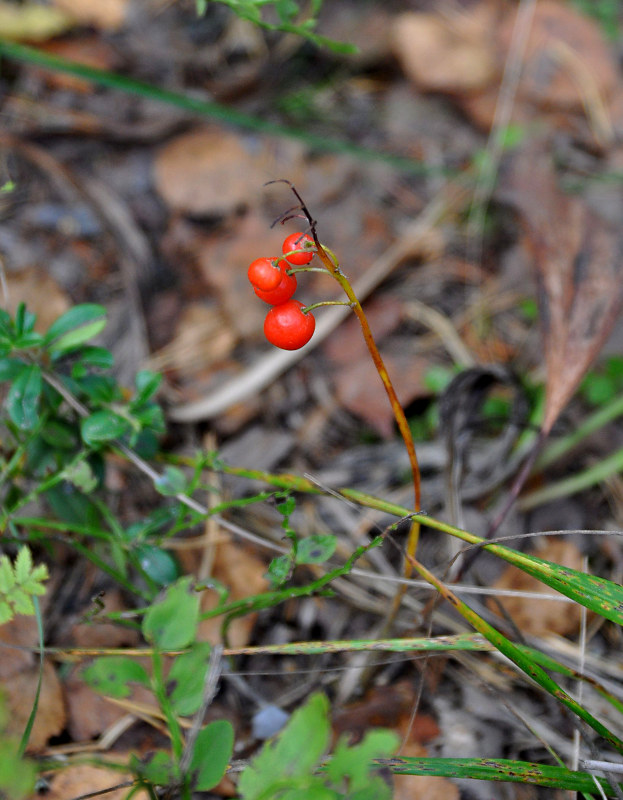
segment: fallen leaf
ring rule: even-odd
[[[607,102],[618,83],[616,59],[606,43],[596,21],[574,9],[572,5],[550,0],[542,0],[535,7],[521,65],[521,71],[512,110],[511,121],[519,125],[546,116],[550,125],[559,128],[574,128],[578,125],[572,113],[592,115],[591,126],[600,137],[604,132],[599,117],[604,115],[603,104]],[[488,47],[494,47],[498,64],[497,79],[480,92],[462,95],[459,99],[461,107],[477,125],[488,130],[493,122],[498,103],[499,83],[510,52],[519,6],[515,9],[510,7],[502,21],[494,30],[490,30]]]
[[[110,791],[111,787],[115,787],[132,781],[132,775],[108,767],[82,764],[66,766],[51,774],[47,779],[49,788],[45,791],[45,800],[67,800],[94,793],[99,793],[108,800],[124,800],[128,795],[129,789],[127,785]],[[150,795],[144,790],[139,790],[133,797],[145,800]],[[30,800],[37,800],[42,796],[38,793]]]
[[[13,273],[9,273],[6,277],[8,299],[7,310],[14,315],[17,306],[22,302],[26,303],[27,309],[37,315],[36,331],[44,332],[56,318],[69,309],[71,300],[50,274],[44,269],[33,267]]]
[[[494,50],[491,45],[491,26],[497,10],[488,2],[480,2],[469,12],[450,14],[408,12],[398,15],[392,26],[391,39],[393,50],[407,76],[420,91],[459,94],[483,89],[491,83],[498,71]]]
[[[16,672],[28,669],[34,662],[34,655],[30,648],[35,648],[38,644],[38,630],[36,618],[32,616],[17,615],[10,621],[0,625],[0,645],[1,649],[0,668],[0,680],[5,681]]]
[[[213,125],[185,133],[173,139],[160,150],[154,162],[154,178],[157,191],[172,210],[200,217],[220,216],[228,214],[252,204],[266,182],[282,174],[288,174],[294,181],[299,172],[302,149],[297,143],[279,142],[277,146],[271,146],[254,137],[239,135]]]
[[[107,700],[105,696],[90,688],[81,678],[82,666],[73,670],[63,683],[67,707],[67,729],[73,741],[90,741],[97,738],[130,711],[122,706]],[[132,685],[128,701],[143,704],[157,711],[157,706],[152,692],[145,687],[138,685]],[[149,663],[147,659],[143,659],[142,663],[149,670]]]
[[[580,625],[582,609],[579,605],[553,601],[520,597],[503,597],[498,601],[504,608],[518,628],[523,634],[537,637],[549,634],[570,635],[576,633]],[[532,555],[577,570],[583,570],[583,555],[571,541],[547,539],[543,547]],[[510,589],[528,592],[555,592],[533,577],[513,566],[508,566],[500,577],[493,585],[493,589]],[[489,599],[488,605],[495,613],[499,613],[498,604]]]
[[[128,5],[128,0],[98,0],[94,2],[90,0],[53,0],[55,6],[70,15],[77,21],[84,25],[90,25],[100,30],[115,31],[121,28],[125,22]]]
[[[85,66],[108,70],[114,70],[117,66],[117,59],[111,46],[99,37],[93,36],[83,36],[85,37],[57,40],[46,43],[41,49],[48,53]],[[57,71],[41,70],[41,74],[44,78],[47,85],[55,89],[64,90],[80,93],[90,93],[94,90],[92,82],[74,75]]]
[[[623,301],[620,260],[623,244],[621,228],[610,225],[586,206],[580,197],[564,194],[558,187],[550,155],[543,143],[533,143],[514,158],[499,195],[516,208],[525,232],[525,243],[532,256],[536,272],[547,376],[546,381],[546,405],[542,427],[548,433],[612,330]]]
[[[45,662],[37,712],[26,752],[37,752],[43,749],[50,738],[59,734],[64,730],[66,722],[66,714],[61,684],[53,666]],[[39,677],[39,665],[37,664],[13,674],[2,686],[9,712],[8,731],[11,735],[22,736],[34,703]]]

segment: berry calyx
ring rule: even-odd
[[[311,313],[303,313],[303,303],[290,299],[284,303],[273,307],[267,314],[264,324],[264,332],[267,339],[270,343],[284,350],[296,350],[304,346],[311,339],[315,329],[315,319]]]
[[[248,279],[254,287],[263,291],[269,291],[275,289],[281,281],[282,275],[276,259],[262,257],[255,260],[251,263],[248,269]]]
[[[278,264],[280,270],[281,278],[279,283],[273,290],[264,291],[258,288],[254,288],[255,293],[260,299],[269,304],[276,306],[284,303],[292,297],[297,287],[297,280],[295,276],[287,273],[288,263],[282,259]]]
[[[282,251],[289,263],[296,266],[302,266],[311,262],[315,252],[315,244],[313,238],[307,233],[298,232],[289,235],[284,241],[282,247]],[[291,252],[302,249],[307,252]]]

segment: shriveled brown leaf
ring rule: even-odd
[[[96,792],[106,793],[101,795],[108,800],[122,800],[127,797],[130,788],[126,786],[109,791],[110,787],[115,787],[132,781],[132,776],[128,773],[124,773],[113,769],[98,765],[79,764],[66,767],[52,774],[48,778],[49,789],[45,793],[46,800],[67,800]],[[141,790],[132,796],[144,800],[149,796],[146,791]]]
[[[537,280],[547,375],[546,382],[546,406],[542,428],[548,433],[612,330],[623,301],[623,284],[620,265],[623,242],[621,230],[610,225],[585,205],[580,197],[564,194],[558,186],[550,156],[541,142],[533,144],[514,159],[501,193],[518,211],[525,231],[525,242],[533,257]]]
[[[499,601],[521,632],[527,635],[540,636],[548,634],[571,635],[579,629],[582,610],[579,605],[560,602],[518,597],[503,597]],[[574,543],[567,541],[547,539],[543,547],[533,554],[538,557],[577,570],[582,570],[583,556]],[[547,590],[540,581],[515,567],[509,565],[492,588],[519,590],[529,592],[542,592]],[[497,604],[489,600],[488,605],[494,612],[499,613]]]
[[[77,21],[85,25],[89,25],[101,30],[115,31],[122,27],[125,21],[128,8],[128,0],[98,0],[94,2],[90,0],[53,0],[55,6],[70,15]]]
[[[44,748],[50,738],[60,734],[65,727],[66,714],[62,688],[53,665],[45,662],[37,712],[27,748],[27,752],[37,752]],[[14,735],[21,736],[25,728],[34,703],[39,677],[39,668],[38,664],[15,673],[1,685],[6,699],[9,712],[8,731]]]
[[[300,169],[299,161],[302,152],[299,145],[281,142],[273,147],[214,126],[199,129],[178,136],[162,148],[155,159],[154,174],[156,189],[172,210],[197,216],[222,216],[251,204],[267,181],[286,172],[295,181]]]
[[[491,45],[490,29],[496,12],[490,2],[479,2],[470,12],[456,13],[451,16],[434,13],[405,12],[397,17],[393,24],[391,32],[392,47],[406,74],[419,90],[460,94],[482,89],[491,83],[498,71],[494,50]]]

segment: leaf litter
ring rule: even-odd
[[[339,9],[358,31],[381,13],[383,36],[362,60],[335,62],[320,53],[313,60],[295,42],[250,38],[222,10],[211,12],[209,36],[189,11],[174,3],[151,15],[131,2],[90,3],[64,0],[55,4],[76,19],[73,38],[50,43],[60,53],[79,59],[81,46],[95,54],[94,66],[114,65],[119,52],[136,76],[193,93],[206,86],[239,108],[388,151],[400,147],[428,163],[429,174],[414,178],[334,154],[316,155],[301,145],[274,141],[161,109],[167,125],[155,125],[149,104],[112,91],[86,92],[84,84],[44,78],[40,69],[20,65],[6,100],[6,130],[20,136],[24,129],[23,109],[29,106],[28,137],[42,136],[51,155],[79,185],[95,177],[118,190],[126,203],[127,236],[148,241],[148,270],[136,277],[142,304],[132,306],[119,265],[123,244],[100,225],[87,230],[62,224],[62,214],[46,229],[31,214],[70,205],[51,162],[30,162],[6,141],[18,190],[0,227],[11,301],[23,296],[43,314],[50,306],[85,300],[118,304],[120,318],[145,314],[154,362],[165,366],[174,405],[207,393],[228,374],[240,374],[261,355],[261,315],[242,278],[249,261],[274,249],[282,236],[269,225],[283,209],[283,195],[261,189],[265,180],[283,176],[296,181],[317,214],[322,238],[338,253],[348,274],[357,279],[385,251],[456,170],[478,154],[490,126],[514,24],[512,9],[497,0],[473,3],[457,16],[422,10],[360,8],[345,0]],[[492,205],[505,234],[485,239],[484,262],[450,269],[464,249],[460,217],[450,215],[435,231],[435,257],[406,253],[370,300],[369,310],[412,419],[435,406],[437,395],[425,381],[431,365],[454,369],[443,345],[406,312],[410,301],[423,302],[440,311],[480,358],[507,353],[519,371],[545,370],[545,430],[553,435],[581,412],[573,393],[609,336],[616,336],[621,299],[619,230],[583,192],[569,194],[564,181],[606,176],[622,159],[608,119],[616,126],[623,83],[621,71],[597,24],[568,3],[538,2],[511,119],[524,125],[522,140],[505,158]],[[265,391],[213,421],[219,444],[233,448],[253,424],[286,441],[273,468],[317,472],[339,467],[342,484],[369,489],[390,499],[402,487],[395,451],[383,446],[394,437],[391,421],[358,350],[358,332],[348,320],[334,332],[326,345]],[[379,598],[374,588],[349,581],[330,597],[238,619],[231,631],[236,643],[371,636],[378,620],[371,601]],[[60,665],[48,662],[33,750],[83,744],[109,729],[126,710],[115,708],[109,717],[84,694],[78,670],[59,681]],[[476,725],[458,736],[466,677],[447,667],[417,713],[441,728],[437,739],[479,754]],[[251,689],[271,702],[300,686],[304,669],[313,670],[310,687],[347,663],[336,657],[304,660],[266,658],[240,665],[240,671],[268,671],[273,675],[243,677]],[[13,646],[36,647],[36,630],[24,619],[1,628],[3,685],[13,705],[31,691],[36,659]],[[213,575],[240,596],[265,587],[266,552],[220,542]],[[504,600],[508,616],[527,634],[575,636],[577,619],[549,604],[518,598]],[[536,276],[542,332],[514,306],[465,318],[492,286],[494,296],[525,282],[526,268]],[[425,433],[423,497],[428,511],[441,514],[448,463],[442,433]],[[467,467],[469,519],[487,528],[492,492],[482,477],[496,462],[485,448]],[[598,575],[613,567],[609,553],[593,540],[576,545],[566,540],[539,556],[557,563],[589,556]],[[375,690],[383,703],[400,678],[417,694],[414,666],[397,659],[378,667]],[[516,743],[526,734],[515,722],[488,720],[502,751],[483,753],[494,757],[528,751]],[[113,785],[120,776],[79,773],[74,784],[62,785],[63,772],[51,784],[59,797]],[[469,579],[500,588],[516,586],[498,562],[484,557]],[[236,512],[243,525],[273,540],[276,524],[269,508]],[[76,645],[117,646],[112,630],[92,619],[93,639],[82,625],[73,628]],[[571,511],[590,501],[603,528],[610,515],[603,495],[568,499]],[[247,717],[229,686],[223,700],[242,736]],[[406,777],[400,798],[432,797],[433,788]],[[149,748],[154,740],[136,725],[118,747]],[[413,593],[413,604],[399,618],[403,628],[417,627],[417,612],[427,600]],[[594,638],[597,657],[612,658],[610,627]],[[421,558],[440,563],[439,539],[424,536]],[[139,495],[119,499],[132,518],[153,499]],[[337,531],[344,514],[322,511],[313,523]],[[368,471],[344,457],[354,447],[374,466]],[[328,291],[325,279],[307,282],[310,300]],[[507,532],[530,530],[530,517],[517,514]],[[298,432],[316,414],[314,444]],[[434,695],[453,697],[457,708],[442,711]],[[121,355],[127,334],[120,325],[112,348]],[[264,453],[244,450],[244,466],[253,467]],[[504,673],[493,661],[484,661],[474,672]],[[504,236],[519,242],[522,258],[512,258]],[[299,508],[296,525],[304,532],[312,517]],[[437,612],[436,625],[447,631],[456,622]],[[456,787],[442,780],[441,796],[457,797]],[[564,729],[565,719],[555,710],[550,725]],[[68,643],[52,628],[49,644]],[[530,122],[537,121],[548,132],[534,136]],[[429,743],[413,745],[419,755],[431,752]],[[323,19],[328,36],[338,20]],[[353,550],[346,531],[340,546]],[[114,608],[127,610],[118,596]]]

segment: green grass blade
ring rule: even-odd
[[[42,617],[38,597],[33,595],[32,599],[35,610],[35,615],[37,624],[39,647],[39,672],[37,686],[32,708],[24,731],[21,738],[18,750],[18,758],[22,758],[25,752],[32,730],[37,712],[39,701],[42,683],[44,664],[44,646],[45,648]]]
[[[217,120],[259,133],[300,140],[310,147],[323,152],[343,153],[364,161],[382,161],[404,172],[414,174],[446,174],[443,169],[430,166],[411,158],[380,152],[342,140],[311,133],[304,129],[290,127],[239,111],[215,102],[195,98],[105,70],[84,65],[23,45],[0,39],[0,56],[37,65],[50,70],[74,75],[96,84],[170,105],[192,113]]]
[[[495,781],[523,783],[572,791],[592,793],[596,793],[596,786],[592,774],[569,770],[563,767],[504,759],[464,758],[401,757],[384,760],[380,763],[389,767],[394,774],[407,775],[431,775],[449,778],[462,778]],[[595,778],[607,796],[616,796],[616,792],[604,778]]]
[[[496,649],[510,660],[522,671],[543,689],[581,719],[615,748],[619,753],[623,753],[623,741],[598,720],[562,689],[527,652],[510,641],[463,602],[439,579],[415,558],[408,557],[408,561],[420,575],[439,591],[442,596],[462,615],[471,626],[493,644]]]

